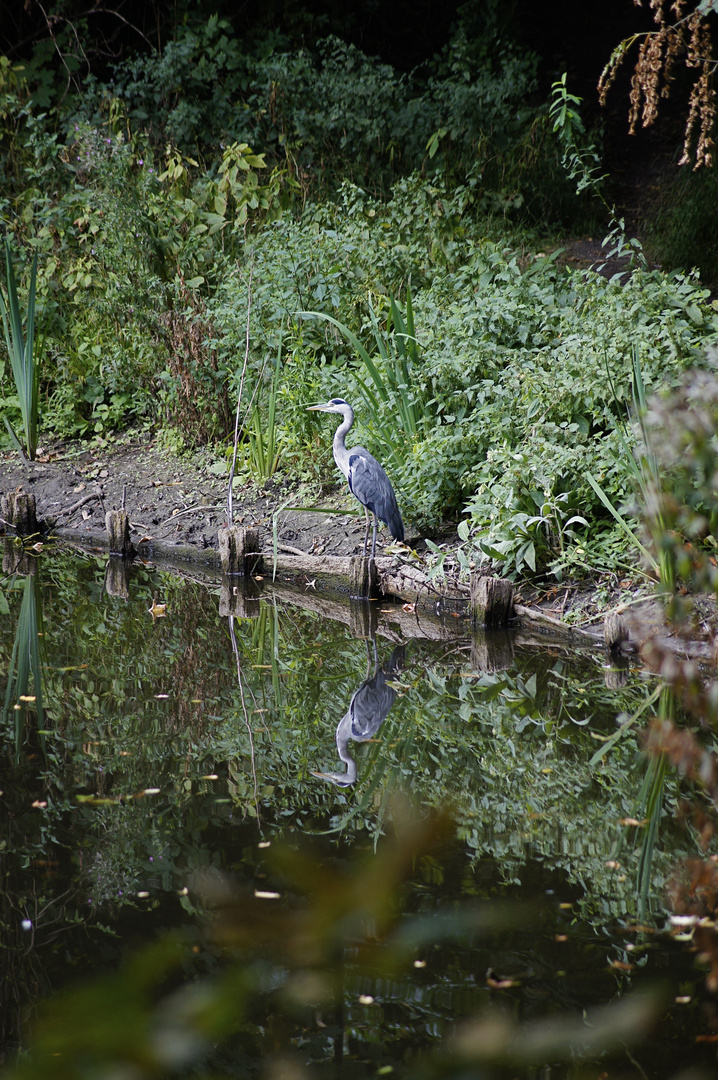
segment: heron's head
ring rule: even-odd
[[[320,411],[332,413],[339,413],[343,414],[351,408],[345,400],[340,398],[333,398],[325,404],[312,405],[307,407],[309,411]]]
[[[317,777],[334,784],[339,787],[348,787],[353,785],[356,781],[356,764],[353,770],[350,769],[347,773],[331,772],[333,773],[324,773],[315,771],[311,771],[311,775]]]

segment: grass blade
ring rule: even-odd
[[[584,475],[604,505],[609,511],[616,521],[627,538],[641,553],[657,574],[658,568],[656,561],[648,550],[640,541],[610,501],[598,483],[590,473],[586,472]]]
[[[5,245],[5,283],[7,291],[7,303],[0,288],[0,313],[2,317],[5,339],[17,392],[23,423],[27,457],[33,461],[36,455],[39,387],[39,369],[34,356],[36,286],[38,253],[36,249],[33,259],[26,315],[26,337],[23,333],[23,317],[18,295],[10,243],[6,236]]]

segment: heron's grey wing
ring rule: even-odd
[[[404,540],[404,529],[393,488],[385,471],[379,462],[364,447],[354,447],[350,450],[348,480],[350,489],[357,499],[382,521],[386,524],[395,539]]]

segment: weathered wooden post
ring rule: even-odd
[[[629,675],[630,664],[627,657],[614,655],[611,659],[610,665],[606,667],[604,674],[604,681],[607,688],[613,690],[622,688],[627,683]]]
[[[473,574],[471,578],[470,611],[473,624],[487,629],[506,628],[513,611],[513,585],[505,579]]]
[[[628,626],[623,613],[619,612],[609,612],[604,619],[604,640],[607,647],[611,653],[619,652],[623,643],[628,641],[630,636]]]
[[[36,500],[33,494],[16,491],[8,493],[2,497],[1,506],[2,517],[7,527],[11,528],[18,536],[31,536],[38,532],[38,528],[36,516]]]
[[[376,599],[379,595],[378,573],[374,557],[352,556],[350,560],[350,597],[354,599]]]
[[[259,533],[256,528],[248,528],[236,526],[220,529],[218,535],[220,555],[223,573],[232,576],[243,575],[248,576],[262,571],[262,556],[260,552]]]
[[[4,544],[4,550],[2,566],[3,572],[8,575],[27,576],[36,572],[38,562],[37,558],[26,552],[20,541],[6,538]]]
[[[134,557],[134,549],[130,539],[129,519],[125,509],[107,511],[105,521],[110,555],[128,559]]]

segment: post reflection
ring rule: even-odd
[[[350,741],[366,741],[373,737],[388,714],[396,698],[396,691],[388,680],[400,672],[404,662],[405,646],[399,645],[395,647],[387,663],[379,666],[376,639],[370,644],[367,640],[367,677],[353,694],[347,711],[336,726],[336,744],[339,757],[346,766],[346,770],[341,772],[315,772],[311,774],[342,787],[348,787],[355,783],[357,778],[357,762],[349,750]]]

